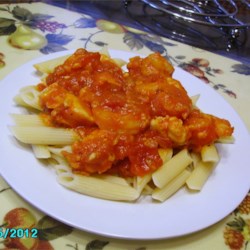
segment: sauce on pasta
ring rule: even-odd
[[[42,118],[49,125],[59,127],[74,128],[79,134],[81,139],[72,145],[72,152],[64,152],[65,157],[69,163],[73,172],[85,175],[107,173],[117,174],[124,177],[141,176],[154,171],[162,165],[162,161],[158,152],[158,148],[174,148],[178,149],[187,148],[194,151],[200,151],[202,146],[210,144],[222,137],[230,136],[233,132],[233,128],[227,120],[203,113],[192,105],[192,102],[180,82],[172,78],[174,69],[170,63],[158,53],[154,53],[145,58],[136,57],[131,58],[127,66],[128,71],[124,72],[113,60],[108,57],[95,52],[89,52],[83,49],[78,50],[46,77],[46,84],[40,84],[36,87],[41,91],[40,102],[43,109]]]

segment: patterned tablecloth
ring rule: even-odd
[[[154,51],[158,51],[175,65],[180,67],[194,75],[213,88],[229,102],[237,112],[250,130],[249,102],[250,86],[249,81],[250,67],[239,62],[193,47],[117,24],[104,20],[97,20],[85,15],[41,3],[0,5],[0,79],[2,79],[16,68],[35,58],[59,51],[82,47],[91,50],[98,50],[105,46],[114,49],[136,52],[142,54],[148,54]],[[4,180],[0,177],[0,249],[16,248],[19,243],[18,249],[73,249],[77,250],[122,249],[138,250],[161,249],[210,249],[250,249],[248,245],[250,238],[250,194],[248,194],[237,209],[220,222],[208,228],[194,234],[172,239],[153,241],[133,241],[108,238],[88,233],[75,229],[56,221],[33,207],[14,192]],[[40,228],[39,239],[24,239],[14,244],[5,240],[3,236],[4,221],[7,217],[14,221],[22,218],[26,224],[33,223]],[[21,30],[36,38],[34,42],[21,40],[20,44],[13,34],[16,29]]]

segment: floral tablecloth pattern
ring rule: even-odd
[[[250,66],[206,51],[138,30],[102,19],[98,20],[94,19],[89,16],[42,3],[34,3],[30,4],[0,4],[0,81],[14,69],[35,58],[63,50],[75,49],[81,47],[91,50],[99,50],[105,46],[112,49],[130,51],[140,54],[148,54],[157,50],[175,65],[180,67],[199,78],[224,97],[235,109],[250,131],[250,118],[248,109],[250,89]],[[223,220],[216,224],[197,233],[179,238],[155,241],[130,241],[108,238],[83,232],[58,222],[34,208],[16,194],[2,178],[0,178],[0,228],[6,227],[6,221],[11,220],[14,224],[22,218],[23,223],[31,223],[26,225],[39,228],[39,235],[37,239],[15,242],[7,241],[0,238],[0,249],[10,249],[19,246],[20,249],[38,249],[42,250],[57,249],[91,250],[108,249],[146,250],[153,249],[217,249],[250,249],[248,245],[250,238],[250,192],[238,208]],[[33,41],[29,40],[29,36],[35,38]]]

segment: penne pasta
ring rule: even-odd
[[[28,108],[30,108],[30,104],[29,106],[26,102],[25,103],[21,96],[19,93],[18,95],[16,95],[13,99],[15,103],[16,104],[23,107]]]
[[[188,165],[192,163],[192,159],[189,154],[186,148],[182,150],[175,155],[168,161],[165,163],[157,170],[152,174],[152,179],[154,183],[158,188],[162,188],[164,186],[185,169]]]
[[[191,152],[190,155],[192,159],[192,165],[194,169],[201,160],[201,155],[198,153]]]
[[[140,193],[135,189],[130,186],[123,185],[103,180],[103,179],[91,176],[76,175],[71,173],[60,173],[58,176],[58,182],[62,185],[70,189],[86,195],[104,199],[120,201],[134,201],[139,197]]]
[[[130,186],[130,185],[126,180],[125,178],[120,177],[111,175],[103,174],[104,175],[100,175],[96,176],[96,177],[108,182],[109,182],[121,185]]]
[[[40,92],[35,89],[35,86],[31,86],[31,87],[24,91],[21,91],[19,95],[20,96],[16,98],[18,99],[19,98],[23,101],[20,101],[25,103],[25,106],[27,106],[31,108],[33,108],[37,110],[41,111],[42,109],[39,103],[39,96]]]
[[[41,159],[47,159],[51,157],[50,151],[48,149],[47,145],[36,145],[32,144],[32,149],[34,154],[36,158]]]
[[[152,195],[152,194],[154,190],[154,188],[147,184],[148,185],[145,185],[144,189],[143,189],[141,194],[146,195]]]
[[[52,153],[59,156],[62,156],[62,151],[71,152],[72,150],[71,151],[71,146],[67,145],[65,146],[60,147],[56,146],[58,147],[54,146],[49,146],[48,148],[50,151]]]
[[[219,160],[219,156],[216,148],[214,144],[210,144],[212,145],[206,145],[202,147],[201,152],[201,157],[203,162],[218,162]]]
[[[223,137],[218,139],[216,142],[221,143],[226,143],[230,144],[234,143],[235,139],[233,136],[226,136],[228,137]]]
[[[68,164],[66,160],[61,153],[59,156],[58,154],[54,154],[50,152],[51,154],[51,158],[47,160],[49,160],[49,161],[52,165],[56,165],[58,164],[63,165],[68,167]]]
[[[158,152],[163,162],[164,163],[172,158],[173,154],[173,150],[174,149],[170,148],[165,149],[161,148],[157,150],[159,151]]]
[[[101,56],[105,56],[105,58],[110,58],[110,54],[107,46],[103,46],[99,51],[99,54],[100,52]]]
[[[49,145],[67,145],[71,144],[78,139],[78,137],[74,130],[70,129],[59,128],[47,127],[26,127],[12,126],[14,127],[10,127],[10,129],[13,135],[20,141],[24,143],[30,144]]]
[[[21,93],[28,92],[33,89],[35,89],[35,85],[30,85],[23,87],[18,91]]]
[[[101,60],[108,60],[112,61],[117,65],[120,67],[124,66],[125,64],[126,66],[126,61],[123,60],[119,58],[112,58],[111,59],[110,54],[107,47],[105,45],[99,52],[101,55]]]
[[[71,173],[71,171],[68,165],[60,164],[53,164],[53,166],[55,170],[57,175],[63,174],[64,173],[69,174],[67,173]]]
[[[120,67],[124,66],[125,64],[126,66],[126,62],[124,60],[117,58],[115,58],[113,59],[114,63],[115,63]]]
[[[148,174],[142,177],[136,177],[136,185],[135,185],[137,190],[138,190],[139,193],[143,192],[142,191],[149,182],[151,181],[151,176],[152,178],[151,174]]]
[[[12,119],[13,119],[15,124],[18,126],[35,126],[33,127],[40,126],[45,126],[44,122],[43,121],[40,117],[39,115],[33,114],[11,114]]]
[[[190,98],[191,100],[193,105],[196,106],[197,102],[200,97],[200,95],[198,94],[194,96],[191,96]]]
[[[200,161],[197,165],[195,169],[193,171],[190,176],[186,181],[186,183],[189,189],[199,191],[201,190],[207,180],[214,168],[216,164],[213,162],[204,162]]]
[[[157,188],[153,191],[152,196],[153,199],[163,202],[164,201],[175,193],[184,185],[185,185],[186,180],[188,179],[191,174],[191,172],[185,169],[184,171],[183,171],[174,178],[167,184],[163,187],[161,188]]]
[[[52,73],[56,66],[57,66],[63,63],[69,56],[67,55],[65,56],[64,56],[53,59],[39,63],[33,65],[35,69],[42,73],[46,73],[47,74]]]

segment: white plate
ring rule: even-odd
[[[9,113],[21,113],[20,108],[16,107],[12,100],[21,87],[38,83],[39,78],[32,66],[35,63],[63,55],[70,52],[61,52],[34,60],[22,66],[14,71],[1,82],[0,89],[1,138],[0,145],[1,158],[0,171],[5,179],[13,188],[18,193],[26,200],[45,213],[71,226],[90,232],[108,236],[129,239],[158,239],[174,237],[192,233],[205,228],[217,222],[232,212],[243,199],[250,187],[250,178],[249,157],[246,152],[250,147],[249,134],[238,115],[225,100],[211,88],[185,71],[177,68],[174,77],[180,80],[190,95],[201,94],[198,105],[203,111],[228,119],[236,129],[234,135],[237,141],[232,145],[223,145],[218,148],[221,156],[221,161],[200,193],[191,193],[184,189],[181,190],[164,203],[157,203],[147,199],[143,199],[135,203],[116,202],[103,200],[82,195],[66,189],[57,183],[55,173],[48,167],[36,160],[28,146],[22,145],[15,140],[7,127],[12,124]],[[119,57],[126,60],[135,54],[119,51],[111,51],[112,57]]]

